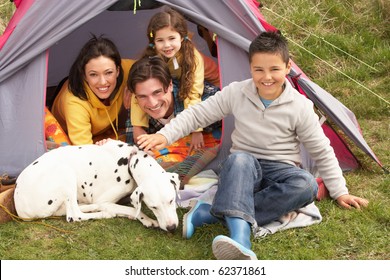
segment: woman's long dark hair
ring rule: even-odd
[[[109,58],[114,61],[115,64],[120,70],[117,80],[116,86],[113,92],[110,97],[112,99],[117,93],[123,81],[124,76],[123,71],[121,64],[121,57],[119,52],[115,44],[110,40],[101,36],[97,37],[92,34],[92,38],[83,46],[78,55],[76,59],[70,69],[69,74],[69,82],[68,87],[71,92],[76,96],[83,100],[87,100],[87,95],[84,87],[85,75],[85,65],[92,59],[102,56]]]

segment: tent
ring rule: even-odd
[[[250,42],[260,32],[277,29],[265,21],[259,10],[259,3],[254,0],[220,0],[216,1],[202,0],[193,1],[183,0],[70,0],[66,1],[36,0],[13,0],[17,8],[4,33],[0,38],[0,174],[7,173],[14,176],[19,174],[28,164],[47,151],[44,133],[44,110],[50,91],[54,87],[66,76],[71,63],[91,32],[98,35],[104,34],[116,43],[123,57],[137,58],[147,43],[145,33],[148,20],[163,5],[171,6],[184,14],[191,22],[190,28],[196,27],[195,23],[200,24],[217,34],[218,58],[222,87],[233,81],[245,79],[250,77],[247,53]],[[314,102],[319,111],[328,117],[334,124],[338,125],[351,140],[381,166],[380,162],[363,138],[359,126],[353,113],[330,94],[313,82],[294,64],[289,79],[294,86]],[[337,132],[326,121],[322,126],[330,139],[343,170],[358,168],[359,163]],[[235,121],[231,115],[224,120],[222,145],[219,154],[209,167],[214,169],[228,155],[231,144],[230,134]],[[201,51],[207,53],[207,49],[194,31],[194,39]],[[315,165],[302,152],[307,169]]]

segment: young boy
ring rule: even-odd
[[[292,88],[286,77],[291,67],[287,42],[281,35],[275,32],[262,32],[251,44],[249,50],[249,60],[252,79],[231,83],[206,101],[186,109],[155,135],[141,135],[138,139],[138,143],[143,150],[159,149],[198,128],[206,126],[231,114],[235,116],[235,128],[231,136],[232,142],[231,153],[222,167],[219,176],[219,185],[212,206],[198,201],[184,218],[183,225],[184,236],[190,239],[196,227],[206,223],[214,223],[217,219],[224,221],[229,229],[230,237],[222,235],[215,237],[212,246],[216,259],[257,259],[256,254],[252,251],[250,242],[251,226],[255,228],[276,220],[283,215],[300,208],[314,201],[318,188],[315,178],[308,172],[300,168],[300,142],[304,145],[314,160],[332,198],[345,208],[367,206],[368,200],[349,194],[344,177],[329,141],[323,132],[313,108],[312,102]]]

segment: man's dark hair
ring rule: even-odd
[[[167,91],[171,81],[171,77],[167,63],[161,58],[157,56],[151,57],[144,57],[134,63],[130,69],[127,84],[128,89],[133,93],[135,93],[135,88],[138,83],[144,82],[151,78],[155,78],[161,82],[164,88],[164,91]]]

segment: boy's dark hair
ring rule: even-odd
[[[69,72],[69,82],[68,86],[69,90],[76,96],[83,100],[87,100],[87,95],[84,87],[85,75],[85,66],[90,60],[103,56],[113,60],[115,64],[120,70],[117,80],[116,86],[113,92],[110,97],[110,99],[114,98],[118,91],[123,81],[124,74],[123,73],[123,69],[121,65],[121,57],[119,52],[115,44],[110,40],[101,36],[97,37],[92,34],[92,38],[83,46],[73,64]]]
[[[169,86],[171,81],[171,77],[167,63],[159,56],[154,56],[152,57],[144,57],[134,63],[130,69],[127,84],[128,89],[133,93],[135,93],[135,88],[138,83],[144,82],[149,79],[154,78],[160,81],[163,85],[165,92]]]
[[[250,45],[249,50],[249,61],[251,62],[254,54],[259,53],[263,53],[280,54],[284,62],[288,64],[290,58],[289,53],[287,40],[278,32],[271,31],[269,32],[262,32],[254,39]]]

